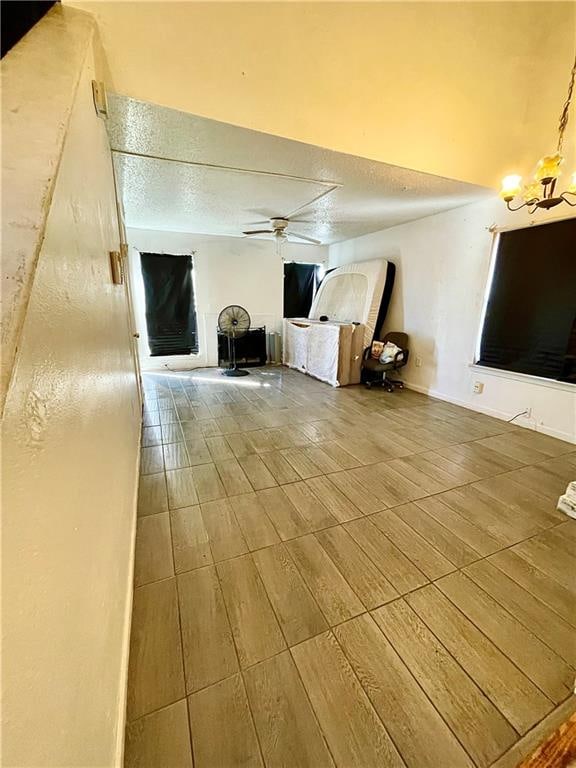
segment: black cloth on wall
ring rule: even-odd
[[[314,264],[295,263],[284,263],[284,317],[288,318],[295,317],[307,317],[318,285],[318,266]]]
[[[493,279],[481,339],[479,364],[512,371],[554,379],[562,377],[572,330],[576,316],[576,218],[500,233]]]
[[[192,257],[188,255],[177,255],[141,253],[141,266],[144,284],[146,308],[146,320],[150,352],[152,356],[189,354],[198,352],[196,316],[192,275]]]

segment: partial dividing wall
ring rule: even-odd
[[[2,622],[3,766],[25,768],[97,766],[107,768],[121,764],[135,516],[140,409],[132,357],[125,287],[112,284],[108,252],[119,247],[111,160],[104,123],[95,115],[90,81],[97,76],[92,25],[81,23],[83,54],[78,63],[78,46],[68,46],[79,12],[70,11],[53,27],[48,16],[11,53],[26,63],[25,51],[39,67],[21,68],[19,88],[29,95],[37,78],[39,103],[49,88],[62,109],[36,114],[28,102],[12,104],[21,114],[20,135],[28,156],[16,142],[4,149],[4,161],[13,165],[15,174],[4,182],[4,195],[18,194],[16,212],[23,220],[37,214],[36,202],[42,198],[46,216],[38,232],[40,248],[35,254],[25,231],[19,245],[22,261],[31,265],[28,301],[22,309],[18,348],[4,411],[2,471]],[[69,106],[66,98],[58,99],[62,82],[46,75],[57,72],[63,59],[69,69],[78,66]],[[61,130],[63,144],[54,161],[44,142]],[[33,42],[46,41],[42,31],[49,32],[50,46],[38,48]]]
[[[539,156],[553,150],[558,117],[566,96],[576,39],[576,3],[572,1],[451,2],[187,2],[100,0],[63,0],[95,14],[109,63],[109,89],[123,95],[330,149],[459,180],[498,187],[501,177],[510,173],[530,173]]]
[[[517,423],[576,443],[576,389],[573,385],[539,381],[532,378],[503,372],[491,373],[472,367],[489,271],[492,241],[491,225],[526,227],[530,221],[524,213],[509,214],[499,199],[464,207],[334,245],[330,247],[330,266],[339,266],[348,262],[383,257],[397,265],[396,279],[385,328],[407,332],[410,337],[411,358],[402,376],[415,389],[507,420],[527,408],[532,408],[531,419],[517,419]],[[483,382],[483,394],[475,394],[472,387],[475,381]],[[551,219],[550,214],[543,214],[542,220]]]
[[[283,259],[303,262],[326,263],[329,249],[325,246],[314,246],[289,243],[284,244],[281,258],[277,255],[274,242],[267,240],[168,232],[153,230],[127,229],[127,238],[131,247],[130,263],[137,328],[140,334],[139,345],[141,363],[144,369],[174,368],[179,369],[218,365],[216,331],[218,314],[226,305],[237,304],[245,307],[251,316],[252,326],[265,325],[268,331],[281,332],[283,312]],[[150,358],[146,340],[145,321],[145,306],[139,252],[168,253],[194,253],[194,281],[199,339],[199,355],[159,358]]]

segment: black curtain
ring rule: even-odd
[[[318,265],[299,263],[284,263],[284,317],[307,317],[318,285]]]
[[[566,366],[570,341],[576,315],[576,218],[502,233],[499,241],[493,280],[482,333],[479,364],[554,379],[561,378]]]
[[[177,255],[141,253],[141,266],[145,291],[146,319],[150,352],[152,356],[189,354],[198,352],[196,316],[192,275],[192,257],[188,255]]]

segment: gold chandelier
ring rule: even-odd
[[[561,172],[560,168],[564,160],[562,153],[564,134],[568,123],[570,106],[574,87],[576,72],[576,59],[571,72],[567,98],[560,117],[558,142],[555,154],[544,157],[539,161],[533,181],[522,187],[522,177],[518,175],[508,175],[502,181],[500,196],[506,203],[508,210],[515,211],[528,206],[531,215],[538,209],[550,209],[564,202],[576,207],[576,199],[572,203],[567,195],[576,197],[576,172],[572,174],[570,183],[565,191],[559,194],[556,191],[557,182]],[[523,202],[514,207],[510,203],[517,198],[522,198]]]

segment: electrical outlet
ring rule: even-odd
[[[525,418],[530,419],[532,415],[532,411],[531,407],[527,407],[525,410]]]
[[[475,381],[473,387],[473,392],[477,394],[481,394],[483,391],[484,387],[484,383],[479,381]]]
[[[422,365],[422,359],[420,356],[416,356],[415,359],[415,366],[417,367],[421,367]]]

